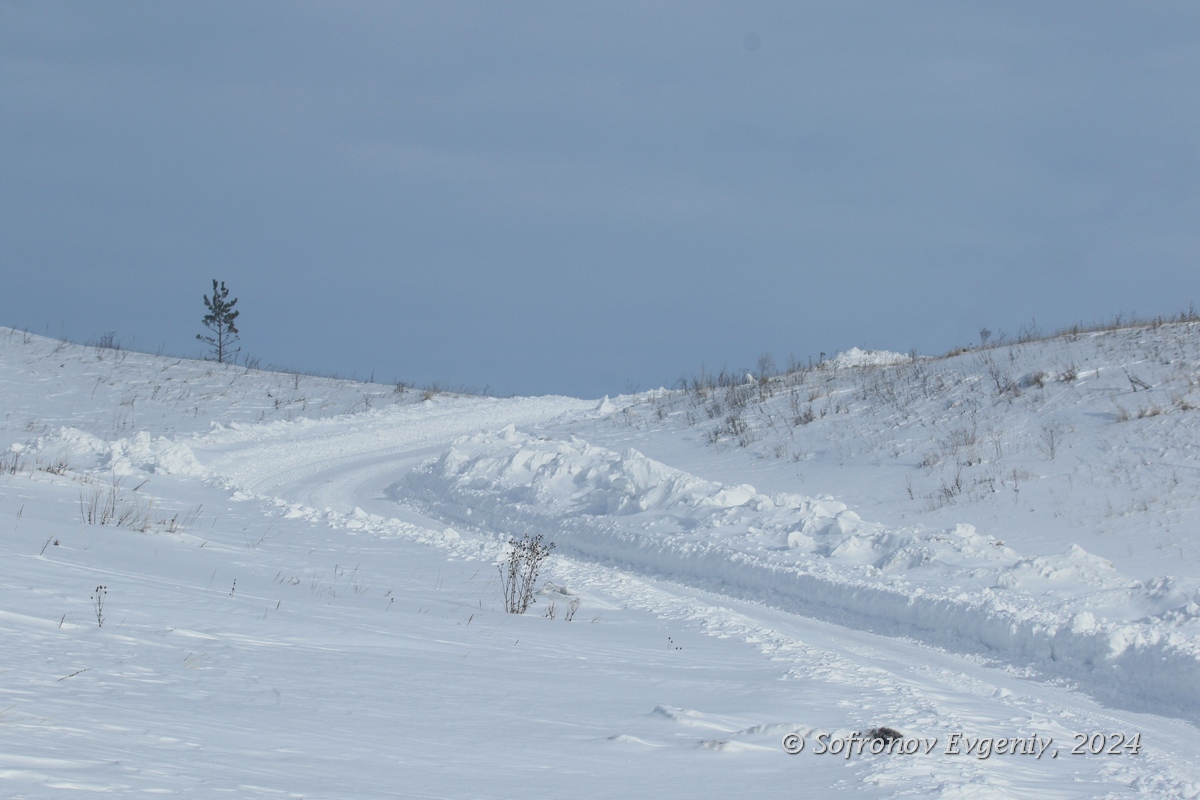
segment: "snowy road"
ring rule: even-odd
[[[855,730],[850,719],[893,726],[922,741],[936,740],[929,754],[864,760],[860,778],[882,792],[952,797],[1092,797],[1143,794],[1158,797],[1195,797],[1200,789],[1200,761],[1178,745],[1190,741],[1196,730],[1188,722],[1102,707],[1084,694],[1021,677],[1018,670],[1003,669],[912,642],[841,627],[622,568],[570,556],[556,558],[550,578],[594,602],[648,611],[664,619],[682,621],[708,635],[742,642],[749,659],[766,659],[782,680],[788,706],[809,709],[792,727],[809,734],[808,749],[796,759],[818,758],[816,732],[847,736]],[[456,557],[494,558],[507,531],[458,527],[456,535],[443,535],[447,520],[435,520],[409,506],[397,492],[407,474],[449,449],[459,437],[512,425],[532,433],[564,415],[587,410],[588,404],[561,399],[459,402],[441,408],[407,408],[372,417],[221,431],[206,436],[192,448],[211,475],[237,491],[335,525],[388,537],[398,535],[438,544]],[[658,715],[714,735],[708,746],[731,750],[741,747],[778,748],[786,724],[778,720],[743,720],[744,727],[697,712],[662,707]],[[1010,738],[1028,742],[1054,741],[1041,756],[985,753],[981,748]],[[1140,734],[1136,756],[1118,746],[1113,754],[1071,753],[1092,734],[1106,735],[1106,748]],[[637,730],[615,734],[632,747],[655,747],[653,731]]]

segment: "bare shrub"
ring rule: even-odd
[[[1022,344],[1039,340],[1044,338],[1041,330],[1035,318],[1029,323],[1020,327],[1018,334],[1017,343]]]
[[[543,545],[544,537],[541,533],[532,537],[525,533],[520,540],[514,538],[509,540],[510,551],[504,564],[497,565],[500,572],[503,597],[506,613],[522,614],[535,602],[534,589],[542,564],[555,546],[553,542]]]
[[[942,501],[946,504],[952,503],[956,497],[963,492],[962,470],[958,467],[952,481],[942,480],[940,489]]]
[[[1044,371],[1038,370],[1023,377],[1022,384],[1025,388],[1044,388],[1047,379],[1047,375]]]
[[[114,475],[109,486],[93,486],[87,494],[80,490],[80,503],[81,521],[87,524],[96,524],[103,525],[114,524],[118,516],[119,494],[122,480]]]
[[[997,394],[1002,395],[1008,393],[1019,394],[1019,387],[1008,372],[998,365],[989,350],[981,361],[981,366],[983,366],[996,388]]]
[[[191,526],[198,518],[202,509],[202,505],[198,505],[185,514],[181,513],[177,513],[171,517],[158,521],[165,531],[169,533],[176,533]]]
[[[1133,392],[1137,392],[1139,388],[1143,390],[1150,390],[1150,385],[1143,380],[1134,375],[1130,375],[1127,371],[1126,376],[1130,383]]]
[[[95,615],[98,623],[98,627],[103,627],[104,618],[104,599],[107,593],[107,586],[100,585],[96,587],[95,593],[91,598]]]
[[[21,470],[24,465],[19,453],[11,450],[0,455],[0,474],[15,474]]]
[[[804,410],[796,413],[793,419],[794,425],[797,427],[809,424],[816,419],[816,415],[811,404],[809,404]]]
[[[1040,433],[1041,447],[1043,452],[1049,460],[1054,460],[1060,447],[1064,430],[1061,425],[1054,423],[1047,423],[1042,428]]]
[[[64,456],[57,459],[50,463],[45,464],[38,462],[38,469],[54,475],[63,475],[70,470],[70,465],[68,459]]]
[[[976,427],[973,424],[971,428],[963,427],[951,431],[946,441],[946,446],[952,453],[957,452],[960,448],[976,446],[978,440]]]
[[[564,614],[564,621],[569,622],[573,620],[580,606],[580,600],[577,598],[572,598]]]
[[[757,376],[760,383],[765,383],[778,374],[776,364],[772,356],[768,353],[764,353],[758,358],[757,365]]]
[[[86,524],[117,526],[143,532],[147,532],[156,527],[175,533],[193,523],[200,513],[199,506],[185,514],[176,513],[173,517],[164,519],[155,517],[152,499],[129,499],[122,489],[122,479],[114,475],[108,484],[93,485],[87,493],[80,489],[79,500],[81,521]],[[133,489],[135,493],[140,486]]]
[[[1163,413],[1163,409],[1152,403],[1149,406],[1139,409],[1137,416],[1138,419],[1142,419],[1157,416]]]

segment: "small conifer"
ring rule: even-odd
[[[203,324],[211,331],[212,335],[198,334],[196,338],[211,347],[218,363],[232,361],[240,350],[231,350],[232,346],[239,338],[235,321],[240,312],[234,309],[238,298],[228,299],[229,291],[222,280],[219,284],[214,278],[212,297],[205,295],[203,299],[208,312],[203,318]]]

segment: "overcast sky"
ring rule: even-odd
[[[750,367],[766,351],[779,362],[858,347],[934,353],[977,341],[981,326],[1013,334],[1033,320],[1044,329],[1126,313],[1171,314],[1200,299],[1200,3],[1006,2],[544,2],[0,2],[0,324],[85,341],[109,332],[135,349],[201,356],[202,296],[219,277],[239,299],[243,352],[264,364],[523,394],[552,392],[591,397],[670,384],[701,366]]]

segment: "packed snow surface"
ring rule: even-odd
[[[744,380],[695,379],[682,389],[613,398],[477,398],[149,356],[0,331],[0,545],[7,568],[0,577],[0,794],[17,798],[147,794],[320,797],[707,796],[747,791],[825,796],[846,789],[871,797],[1200,797],[1200,761],[1193,749],[1200,713],[1200,432],[1200,332],[1194,322],[1091,333],[925,359],[853,349],[817,366]],[[555,543],[527,614],[505,614],[496,566],[523,535]],[[863,735],[886,726],[903,735],[891,742]]]

